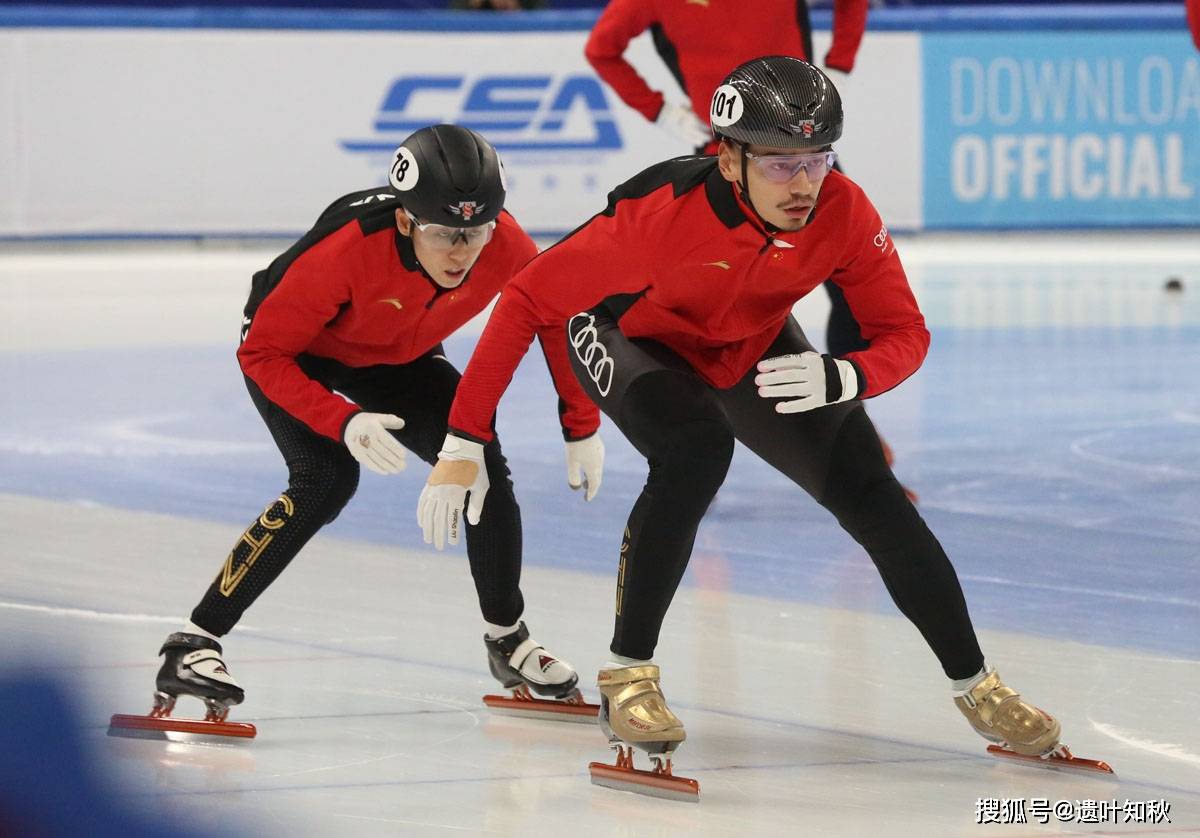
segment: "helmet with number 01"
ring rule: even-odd
[[[389,174],[389,184],[398,194],[401,205],[421,222],[462,228],[480,226],[494,221],[502,210],[506,194],[506,182],[502,163],[493,146],[478,133],[457,125],[441,124],[420,129],[404,140],[394,153]]]
[[[783,56],[766,56],[746,62],[734,69],[715,90],[710,106],[710,122],[715,135],[741,144],[783,148],[822,148],[836,142],[842,134],[843,116],[841,97],[832,82],[820,69],[798,58]]]

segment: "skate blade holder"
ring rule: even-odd
[[[491,694],[483,696],[483,703],[496,714],[519,717],[594,724],[598,716],[599,706],[585,702],[581,693],[577,689],[563,700],[551,700],[534,697],[529,691],[527,686],[522,684],[512,690],[512,697]]]
[[[1061,745],[1048,756],[1035,756],[1019,754],[1001,745],[994,744],[987,747],[988,753],[1004,760],[1024,763],[1038,767],[1075,773],[1098,774],[1116,777],[1111,766],[1104,761],[1075,757],[1065,745]]]
[[[175,704],[174,698],[156,694],[154,708],[146,715],[113,714],[107,731],[109,736],[178,742],[223,744],[248,742],[256,736],[255,725],[247,723],[235,723],[226,721],[229,708],[209,704],[204,720],[172,718],[170,714]]]
[[[592,784],[618,790],[686,802],[699,802],[700,788],[697,780],[673,775],[671,759],[667,756],[652,756],[655,767],[650,771],[633,768],[633,748],[613,745],[617,752],[616,765],[599,762],[590,762],[589,769]]]

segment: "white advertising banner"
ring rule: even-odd
[[[509,172],[509,207],[530,231],[551,234],[569,230],[603,207],[609,189],[654,162],[690,151],[628,108],[595,76],[583,57],[584,31],[502,32],[305,31],[156,29],[0,29],[0,237],[83,235],[214,235],[299,234],[337,195],[385,182],[389,153],[413,129],[435,122],[460,122],[476,128],[500,148]],[[865,40],[856,71],[846,86],[847,134],[838,145],[847,173],[863,184],[892,228],[909,229],[920,226],[921,135],[918,34],[874,33]],[[678,88],[645,36],[627,54],[651,84],[679,99]]]

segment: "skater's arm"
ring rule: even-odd
[[[314,248],[301,255],[288,269],[280,283],[259,305],[237,354],[242,371],[257,384],[267,398],[319,434],[341,442],[345,425],[360,408],[307,377],[295,360],[350,299],[349,281],[343,272],[328,262],[321,248]]]
[[[891,237],[875,209],[857,187],[853,187],[849,225],[841,267],[830,277],[843,291],[850,309],[869,345],[866,349],[847,354],[845,358],[857,367],[861,398],[873,397],[895,387],[918,369],[927,354],[930,337]]]
[[[847,73],[853,69],[856,57],[866,26],[869,5],[868,0],[835,0],[832,40],[831,46],[824,59],[824,66]]]
[[[492,420],[500,400],[535,334],[542,334],[555,385],[564,406],[562,412],[564,428],[572,440],[588,436],[599,427],[599,413],[578,384],[568,362],[565,325],[572,315],[587,310],[610,295],[637,292],[648,286],[647,274],[639,262],[646,249],[645,219],[647,208],[636,201],[615,201],[607,211],[596,216],[559,243],[538,255],[508,283],[493,311],[460,381],[449,419],[451,433],[482,443],[493,439]]]
[[[628,106],[638,111],[649,121],[656,120],[664,104],[663,94],[652,89],[629,62],[625,60],[624,53],[630,41],[648,29],[654,22],[654,4],[648,0],[612,0],[604,9],[591,32],[585,47],[585,56],[595,71],[617,94]]]

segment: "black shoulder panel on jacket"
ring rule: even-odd
[[[667,184],[672,185],[674,198],[678,198],[704,182],[709,173],[716,169],[717,157],[688,155],[663,161],[648,168],[618,186],[609,193],[607,206],[599,215],[614,216],[619,201],[643,198]],[[548,250],[564,242],[591,223],[594,216],[573,230],[553,245]]]
[[[615,214],[617,204],[622,200],[642,198],[668,184],[672,185],[674,198],[678,198],[703,182],[717,164],[717,157],[689,155],[668,160],[651,166],[609,192],[607,207],[602,214],[611,216]]]
[[[386,187],[378,187],[354,192],[341,196],[324,209],[311,229],[271,263],[269,267],[253,275],[250,294],[244,310],[245,317],[252,317],[260,304],[279,283],[290,266],[305,252],[349,223],[357,222],[364,236],[388,229],[395,229],[394,211],[400,206],[394,192]]]

